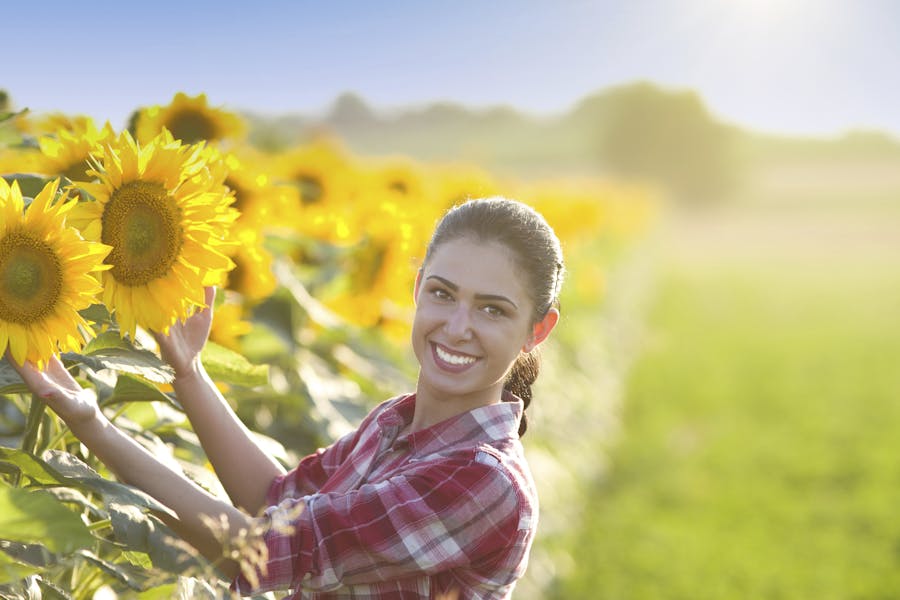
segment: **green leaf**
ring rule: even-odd
[[[72,353],[63,353],[63,359],[83,364],[94,370],[108,369],[138,375],[150,381],[157,383],[168,383],[172,381],[174,375],[172,369],[154,353],[148,350],[134,347],[130,342],[121,338],[114,332],[104,332],[86,345],[82,354]]]
[[[192,577],[179,577],[179,582],[153,588],[138,595],[138,600],[169,600],[173,598],[189,598],[197,600],[215,600],[228,596],[223,588],[218,592],[208,582]],[[252,598],[258,598],[269,597],[256,595]]]
[[[114,503],[109,506],[110,517],[116,540],[124,544],[131,550],[147,553],[155,566],[172,573],[184,572],[186,568],[199,566],[198,556],[195,550],[175,536],[171,530],[157,518],[141,511],[135,506]]]
[[[29,173],[16,173],[12,174],[5,174],[1,176],[11,185],[13,181],[17,181],[21,190],[23,197],[32,198],[36,197],[48,182],[55,179],[47,176]]]
[[[211,378],[217,381],[250,387],[268,384],[268,367],[264,365],[255,365],[251,363],[242,355],[212,342],[207,342],[201,354],[201,360]]]
[[[41,592],[41,600],[72,600],[72,596],[55,584],[40,577],[37,577],[37,582]]]
[[[174,517],[175,515],[170,509],[139,489],[128,485],[103,478],[96,471],[76,457],[68,453],[54,450],[50,450],[44,455],[47,465],[62,476],[65,483],[76,485],[102,495],[105,504],[128,504],[164,513]]]
[[[0,447],[0,470],[16,473],[28,478],[32,483],[40,485],[53,485],[61,483],[63,480],[60,474],[54,469],[48,466],[45,462],[30,454],[18,449]]]
[[[136,597],[140,600],[168,600],[179,597],[177,584],[166,584],[168,585],[154,587],[141,593]]]
[[[167,395],[162,392],[153,384],[139,377],[125,373],[119,373],[112,395],[103,401],[104,406],[118,403],[131,402],[138,402],[161,401],[169,404],[173,404]]]
[[[21,580],[28,576],[42,571],[56,563],[56,557],[40,544],[24,544],[3,539],[0,543],[0,579],[0,585]],[[0,597],[4,597],[0,591]]]
[[[146,566],[137,566],[129,562],[114,563],[106,560],[89,551],[81,550],[79,555],[102,571],[123,583],[133,590],[140,591],[146,588],[148,580],[152,578],[154,574],[148,573],[145,569],[151,568],[151,563],[145,554],[125,551],[121,554],[142,555],[145,557]]]
[[[16,371],[5,357],[0,360],[0,394],[29,393],[28,389]]]
[[[91,545],[95,539],[80,518],[52,496],[41,490],[30,490],[8,487],[0,487],[0,530],[4,539],[25,543],[40,543],[53,552],[68,552]]]
[[[89,322],[92,323],[110,325],[114,324],[111,314],[105,305],[97,303],[95,303],[86,308],[79,311],[80,315]],[[100,335],[106,335],[111,334],[118,338],[119,336],[115,331],[107,331]]]

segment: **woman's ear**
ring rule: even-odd
[[[526,353],[532,350],[547,338],[558,322],[560,314],[557,308],[550,308],[541,320],[533,325],[531,334],[522,349]]]

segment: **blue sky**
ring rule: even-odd
[[[36,0],[4,5],[4,49],[0,57],[0,88],[6,88],[17,107],[88,114],[120,128],[134,107],[169,102],[175,92],[206,93],[212,104],[270,114],[323,111],[340,92],[356,91],[376,107],[401,107],[448,99],[478,108],[505,103],[534,114],[549,115],[567,110],[582,97],[614,85],[645,79],[670,88],[698,90],[713,113],[725,120],[763,131],[826,136],[859,127],[882,129],[900,135],[900,34],[900,3],[889,0],[521,0],[258,1],[245,3],[159,0],[151,4],[96,0],[90,3]]]

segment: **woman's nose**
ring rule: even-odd
[[[471,335],[471,317],[469,308],[462,303],[458,303],[453,309],[447,317],[444,327],[447,334],[453,339],[468,339]]]

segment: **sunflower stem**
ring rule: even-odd
[[[46,406],[42,398],[36,395],[32,394],[21,446],[22,450],[31,454],[36,454],[41,426],[45,412]]]

